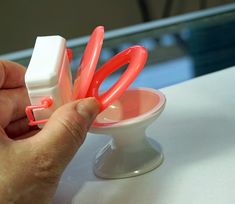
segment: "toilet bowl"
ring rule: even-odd
[[[109,135],[111,138],[110,142],[97,153],[94,162],[94,172],[98,177],[107,178],[123,178],[135,176],[148,172],[159,166],[162,163],[163,157],[162,151],[160,145],[155,141],[147,137],[145,132],[147,127],[155,120],[156,120],[163,110],[166,102],[165,96],[159,91],[149,88],[133,88],[125,91],[120,98],[114,102],[107,108],[97,116],[90,130],[91,133]]]

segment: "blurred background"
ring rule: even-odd
[[[71,64],[73,74],[79,63],[90,33],[98,25],[104,25],[106,30],[104,43],[99,62],[100,65],[119,52],[127,47],[135,44],[139,44],[145,46],[149,53],[149,58],[146,66],[132,86],[143,86],[147,87],[160,88],[175,84],[186,80],[235,65],[235,1],[229,0],[121,0],[117,1],[103,0],[96,1],[66,0],[68,1],[57,0],[45,1],[47,0],[33,1],[22,0],[20,1],[9,1],[1,2],[1,14],[0,23],[1,27],[0,38],[0,58],[11,60],[21,63],[27,67],[31,56],[36,37],[46,35],[60,35],[68,40],[68,47],[72,48],[74,54],[74,58]],[[105,89],[115,82],[125,69],[125,67],[110,76],[102,85],[102,89]]]

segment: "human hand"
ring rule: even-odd
[[[99,107],[97,101],[93,98],[84,99],[66,104],[57,109],[52,115],[42,130],[29,128],[27,119],[25,115],[25,107],[30,104],[24,82],[25,69],[21,65],[7,61],[0,61],[0,203],[9,204],[7,203],[34,204],[42,204],[51,202],[61,175],[67,165],[83,142],[86,134],[92,122],[98,113]]]

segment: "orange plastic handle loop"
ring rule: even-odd
[[[47,97],[42,100],[40,105],[35,105],[27,106],[25,110],[27,116],[29,121],[29,126],[32,126],[40,124],[46,123],[48,119],[35,120],[33,113],[33,110],[38,109],[42,109],[49,108],[53,103],[53,102],[52,98],[48,97]]]
[[[134,46],[128,48],[116,55],[99,68],[95,74],[88,90],[87,97],[95,97],[99,101],[100,105],[100,112],[106,108],[115,100],[121,96],[121,95],[128,87],[137,76],[144,66],[146,62],[147,58],[147,52],[145,48],[141,46]],[[129,63],[128,67],[116,83],[110,88],[106,92],[99,96],[98,91],[99,88],[104,79],[119,68]]]

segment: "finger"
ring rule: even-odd
[[[19,87],[24,86],[25,83],[24,82],[25,69],[22,65],[9,61],[4,61],[0,60],[0,88],[8,89],[9,88],[15,88]]]
[[[21,136],[26,134],[27,133],[32,131],[33,130],[38,130],[40,129],[36,126],[29,126],[28,124],[29,122],[27,118],[25,117],[10,123],[5,129],[5,131],[9,138],[14,139],[21,137]]]
[[[19,140],[26,139],[33,136],[39,132],[41,130],[39,128],[35,128],[33,131],[33,129],[30,131],[26,133],[21,135],[14,138],[12,139],[16,140]]]
[[[41,154],[46,154],[48,159],[48,154],[51,154],[50,158],[59,163],[62,170],[72,158],[75,153],[84,141],[87,131],[90,126],[92,122],[95,118],[99,110],[99,106],[97,101],[93,98],[89,98],[73,102],[67,104],[63,106],[56,110],[42,130],[36,135],[29,139],[32,139],[31,143],[34,143],[38,150],[36,151],[41,151]]]
[[[25,87],[21,87],[21,88],[12,89],[8,89],[0,90],[0,114],[1,112],[0,119],[0,125],[4,128],[11,122],[19,119],[25,117],[25,107],[30,104],[29,99],[26,88]]]
[[[24,119],[20,119],[16,121],[10,123],[5,129],[5,131],[9,138],[13,139],[29,131],[30,130],[28,125],[28,121],[27,118],[22,118]]]
[[[0,149],[3,149],[1,148],[6,147],[7,143],[11,142],[10,141],[10,140],[2,127],[0,127]]]

